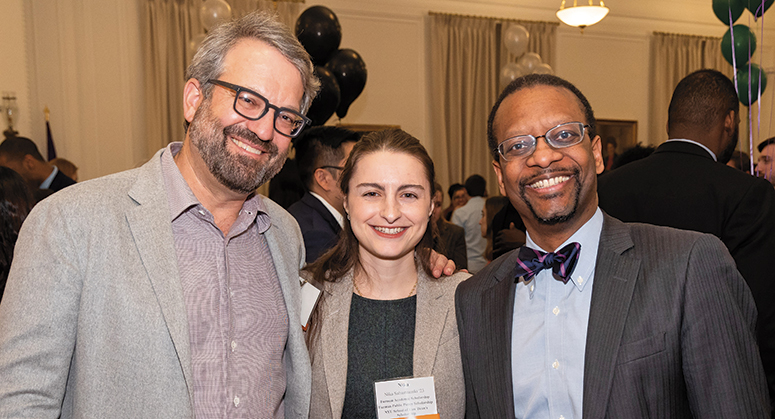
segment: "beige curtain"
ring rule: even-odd
[[[185,136],[182,99],[185,71],[193,56],[193,52],[189,46],[190,41],[195,35],[205,33],[199,19],[199,10],[203,0],[146,0],[145,7],[144,49],[146,88],[147,149],[153,152],[173,141],[182,141]],[[301,11],[302,1],[229,0],[232,10],[232,16],[240,17],[253,10],[266,10],[277,14],[279,20],[287,24],[292,30],[296,19]]]
[[[489,195],[498,195],[497,180],[491,166],[492,158],[487,146],[486,129],[488,115],[499,93],[499,71],[508,60],[515,61],[502,44],[501,37],[502,30],[512,23],[522,24],[530,33],[529,51],[538,52],[544,61],[552,65],[557,23],[530,22],[430,13],[430,74],[429,79],[431,94],[430,102],[433,133],[431,152],[434,161],[439,182],[446,187],[453,183],[462,182],[471,174],[479,174],[487,178]]]
[[[654,32],[651,39],[650,104],[649,118],[650,122],[649,144],[658,145],[668,139],[666,129],[669,104],[673,91],[681,79],[696,70],[707,68],[717,70],[732,78],[733,70],[731,66],[723,57],[720,46],[721,38],[674,34]]]

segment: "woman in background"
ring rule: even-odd
[[[7,167],[0,166],[0,301],[4,290],[11,264],[16,240],[20,229],[23,222],[35,203],[33,196],[22,176]]]
[[[310,418],[363,418],[376,417],[374,381],[410,377],[433,377],[438,411],[441,418],[463,418],[465,396],[454,303],[456,286],[470,274],[460,273],[434,280],[430,274],[428,257],[433,244],[431,217],[435,175],[432,161],[418,140],[401,130],[389,130],[367,134],[354,147],[340,178],[347,216],[338,245],[307,268],[314,279],[323,284],[323,292],[311,320],[308,342],[312,364],[312,392]]]

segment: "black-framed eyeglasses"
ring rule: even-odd
[[[538,138],[544,138],[547,143],[552,147],[556,149],[570,147],[579,143],[583,140],[586,128],[590,128],[590,125],[586,125],[580,122],[568,122],[556,126],[547,131],[545,135],[538,136],[528,135],[521,135],[509,138],[498,144],[497,150],[503,159],[507,161],[531,155],[536,147]]]
[[[344,167],[339,166],[325,165],[324,166],[320,166],[319,168],[324,169],[333,169],[343,171],[344,169]]]
[[[246,119],[255,121],[263,117],[270,109],[274,110],[274,116],[273,125],[276,132],[288,137],[295,138],[300,134],[304,127],[313,123],[310,119],[295,110],[283,107],[278,107],[272,104],[264,97],[256,92],[241,86],[215,79],[211,79],[206,82],[229,89],[235,92],[235,98],[233,106],[235,112]]]

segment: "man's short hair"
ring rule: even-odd
[[[448,195],[452,200],[454,195],[458,190],[465,189],[465,186],[459,183],[453,183],[448,189]]]
[[[577,97],[579,101],[580,107],[584,114],[586,121],[577,121],[584,122],[590,127],[586,130],[592,140],[597,134],[596,122],[592,108],[585,96],[571,83],[563,79],[553,75],[543,74],[530,74],[516,79],[509,84],[501,93],[490,113],[488,120],[487,131],[488,145],[494,160],[499,160],[499,154],[497,150],[498,143],[493,130],[493,124],[495,116],[503,100],[512,94],[523,89],[539,86],[549,86],[567,89]]]
[[[15,136],[7,139],[0,144],[0,156],[5,156],[8,160],[15,161],[22,161],[27,154],[32,155],[37,160],[45,163],[45,160],[40,153],[35,143],[28,138]]]
[[[716,124],[731,111],[739,112],[739,101],[734,85],[728,77],[718,71],[709,69],[704,69],[693,72],[680,81],[674,90],[668,110],[668,132],[681,125],[696,127],[710,127]]]
[[[268,13],[256,11],[248,14],[241,18],[224,23],[211,30],[202,43],[187,69],[185,80],[193,78],[199,81],[205,99],[209,99],[213,88],[207,81],[213,79],[217,79],[224,71],[224,60],[229,51],[242,39],[253,39],[261,41],[276,49],[299,71],[304,89],[304,93],[300,109],[303,114],[307,111],[318,91],[320,86],[319,80],[313,73],[313,66],[309,55],[287,26],[278,21]]]
[[[305,186],[310,189],[314,181],[314,171],[324,166],[338,166],[344,157],[344,151],[341,146],[345,142],[357,142],[361,136],[357,133],[347,129],[331,126],[317,126],[305,130],[294,142],[296,153],[296,159],[300,177]]]
[[[771,144],[775,144],[775,137],[771,137],[761,142],[757,147],[758,151],[761,153],[765,147]]]
[[[465,182],[465,188],[469,196],[474,197],[480,196],[484,196],[486,192],[486,181],[481,175],[475,174],[468,177]]]

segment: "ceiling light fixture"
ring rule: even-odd
[[[558,19],[569,26],[578,27],[583,31],[585,27],[593,25],[599,22],[608,14],[609,10],[604,4],[603,0],[600,0],[599,6],[593,5],[593,0],[589,0],[589,5],[577,6],[577,0],[573,0],[573,6],[565,8],[565,0],[562,0],[561,8],[556,13]]]

